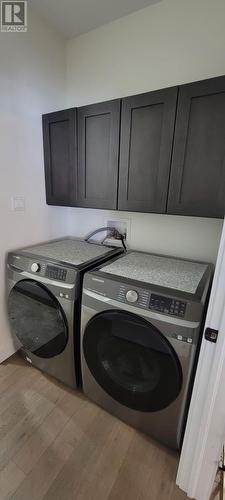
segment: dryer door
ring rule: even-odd
[[[154,412],[164,409],[176,399],[182,387],[182,369],[178,358],[172,346],[156,327],[141,317],[134,314],[119,310],[109,310],[95,315],[88,323],[85,330],[83,340],[83,349],[84,357],[91,373],[100,386],[114,399],[129,408],[145,412]]]
[[[61,306],[58,301],[47,288],[35,281],[27,279],[19,281],[12,289],[9,296],[8,305],[8,310],[10,322],[13,334],[18,338],[23,348],[39,357],[45,358],[49,358],[61,353],[64,349],[67,343],[68,337],[68,330],[66,320]]]

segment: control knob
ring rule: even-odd
[[[40,264],[36,263],[32,263],[31,268],[32,272],[39,272],[41,267]]]
[[[127,301],[132,303],[137,302],[138,298],[138,293],[134,290],[129,290],[126,294],[126,299]]]

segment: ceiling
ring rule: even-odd
[[[66,38],[71,38],[89,31],[114,20],[158,2],[162,0],[30,0],[29,4],[54,28]]]

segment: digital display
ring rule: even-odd
[[[45,276],[51,278],[51,279],[55,279],[61,281],[65,281],[66,279],[67,274],[67,270],[53,266],[47,265]]]
[[[151,294],[149,308],[156,311],[162,312],[166,314],[178,316],[183,317],[185,314],[186,307],[186,303],[178,300],[154,294]]]

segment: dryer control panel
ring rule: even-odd
[[[152,310],[162,312],[166,314],[175,315],[175,316],[184,317],[186,308],[186,303],[178,300],[159,295],[154,294],[152,293],[151,295],[149,308]]]
[[[172,298],[152,293],[148,290],[137,288],[132,289],[125,285],[120,285],[117,297],[117,300],[124,303],[128,303],[132,305],[148,309],[165,314],[174,316],[182,318],[185,316],[186,307],[186,303],[175,298]]]
[[[118,297],[117,297],[119,301],[131,303],[137,306],[141,306],[145,308],[148,308],[149,303],[150,299],[150,293],[148,290],[144,290],[139,288],[132,289],[125,285],[120,285],[119,290]]]
[[[26,273],[26,278],[31,278],[36,279],[39,281],[43,278],[47,278],[51,280],[54,285],[54,281],[62,283],[62,286],[65,287],[64,284],[69,284],[74,285],[77,277],[77,270],[69,266],[55,263],[51,261],[47,261],[44,259],[37,256],[10,253],[8,257],[8,269],[12,274],[17,273]]]

